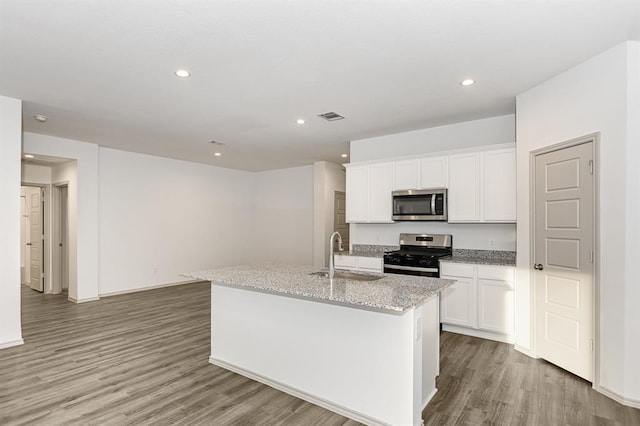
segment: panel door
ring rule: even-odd
[[[448,287],[441,292],[441,323],[477,328],[477,300],[475,282],[473,278],[449,276],[441,276],[440,278],[453,279],[457,281],[452,286]]]
[[[480,173],[480,152],[464,154],[454,155],[449,157],[449,189],[448,194],[449,222],[476,222],[480,221],[480,202],[481,198]]]
[[[513,335],[514,331],[514,292],[512,283],[504,281],[494,280],[478,279],[478,299],[479,303],[478,322],[478,328],[485,330],[495,332],[507,335]]]
[[[369,166],[369,207],[368,222],[381,223],[392,223],[392,196],[393,174],[393,163],[381,163],[379,164],[373,164]]]
[[[448,188],[448,156],[438,156],[436,157],[428,157],[420,160],[420,188]]]
[[[394,183],[393,190],[402,190],[415,189],[419,188],[419,175],[420,169],[419,160],[415,159],[410,160],[404,160],[395,162],[394,169]]]
[[[30,224],[30,287],[34,290],[41,292],[44,290],[42,273],[44,257],[43,252],[43,216],[44,212],[42,208],[42,189],[33,189],[29,192]]]
[[[347,167],[346,172],[346,222],[351,223],[367,222],[368,204],[368,193],[369,189],[368,174],[368,166],[356,166],[354,167]]]
[[[482,200],[483,211],[482,218],[485,221],[502,222],[516,222],[516,159],[515,148],[495,150],[483,152],[483,186],[484,194]]]
[[[568,148],[535,156],[535,191],[534,195],[535,217],[535,243],[536,349],[539,356],[587,380],[592,381],[593,363],[592,341],[593,335],[593,297],[594,197],[594,181],[591,166],[593,141]]]

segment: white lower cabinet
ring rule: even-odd
[[[383,272],[383,259],[378,257],[358,256],[334,254],[334,265],[336,269],[342,269],[354,271],[381,273]]]
[[[453,279],[457,281],[454,285],[444,290],[441,295],[441,322],[445,331],[451,331],[506,342],[514,342],[514,283],[515,271],[513,267],[452,263],[441,263],[441,278]]]

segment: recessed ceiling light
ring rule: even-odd
[[[305,123],[305,120],[303,119],[299,119],[295,122],[298,124],[300,124],[300,125]]]
[[[475,82],[475,80],[471,79],[466,79],[462,81],[459,83],[463,86],[469,86],[474,84]]]
[[[34,119],[39,122],[45,122],[47,121],[47,117],[46,115],[38,114],[33,116]]]
[[[175,75],[178,77],[182,78],[186,78],[190,77],[191,73],[189,71],[182,69],[178,69],[180,70],[175,71]]]
[[[215,151],[214,156],[218,157],[222,155],[220,152],[216,152]]]
[[[25,154],[24,157],[27,158],[35,158],[35,156],[31,154]]]
[[[348,156],[348,154],[341,154],[342,159],[343,158],[347,158]]]

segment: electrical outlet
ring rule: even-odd
[[[153,275],[157,275],[158,273],[159,268],[158,267],[154,267],[153,270]]]
[[[489,247],[495,247],[495,240],[489,240]]]

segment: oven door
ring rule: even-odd
[[[439,267],[423,267],[399,265],[394,264],[390,264],[384,263],[384,273],[389,273],[409,275],[431,277],[439,277]]]

